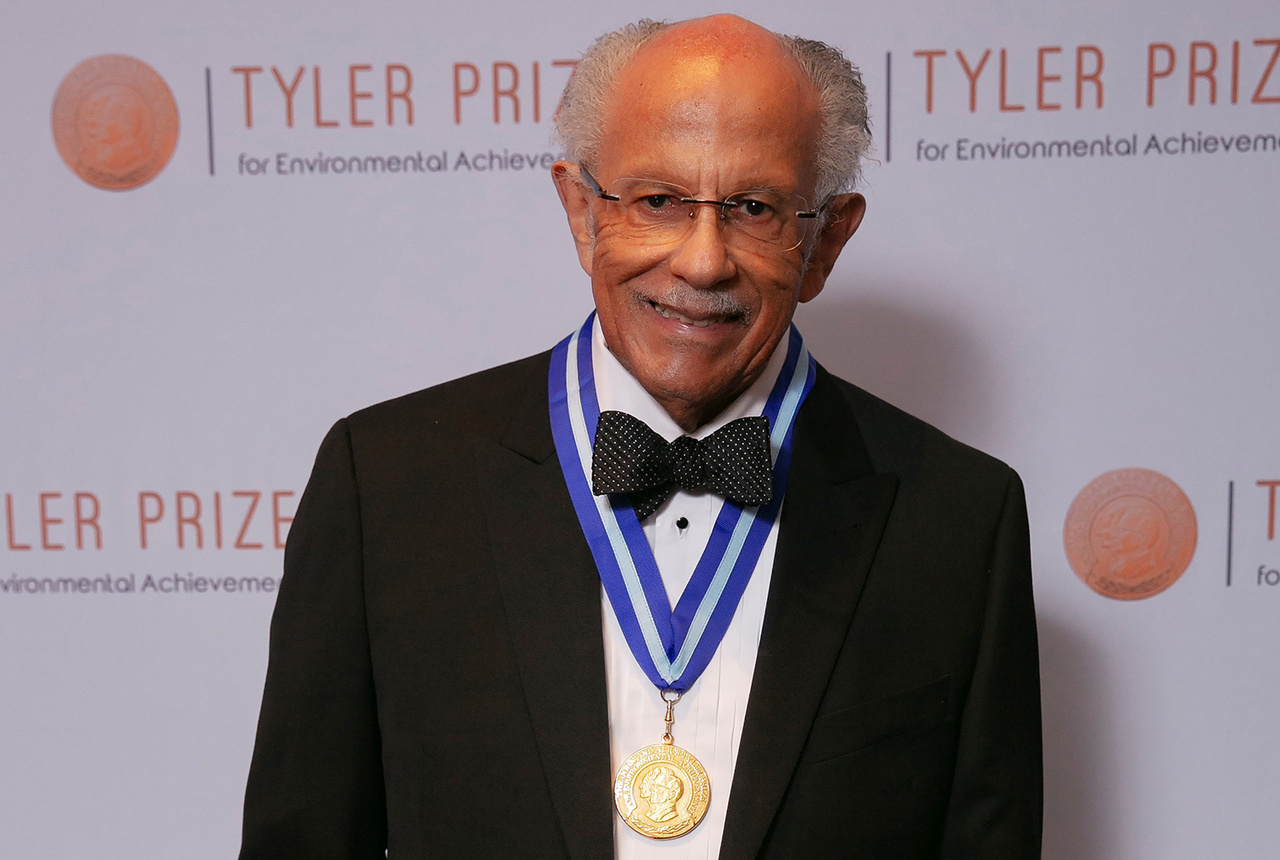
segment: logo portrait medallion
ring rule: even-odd
[[[62,80],[53,102],[52,125],[54,139],[62,159],[74,173],[91,185],[108,190],[127,190],[140,186],[156,176],[168,162],[176,146],[179,130],[178,108],[172,93],[163,79],[145,62],[123,55],[102,55],[82,61]]]
[[[1064,529],[1064,544],[1068,559],[1077,576],[1097,593],[1119,600],[1134,600],[1150,597],[1170,587],[1185,571],[1194,555],[1197,538],[1197,522],[1191,503],[1176,483],[1158,472],[1139,468],[1125,468],[1104,473],[1079,492],[1068,511]]]

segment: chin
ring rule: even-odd
[[[678,403],[701,416],[705,420],[712,418],[747,386],[738,384],[736,379],[726,379],[720,376],[696,375],[687,372],[657,379],[655,389],[661,392],[663,398],[672,403]],[[697,380],[697,384],[690,381]]]

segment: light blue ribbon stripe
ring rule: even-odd
[[[807,380],[811,358],[807,349],[803,347],[780,411],[779,420],[773,431],[771,440],[772,454],[775,461],[797,413],[804,391]]]
[[[743,509],[737,521],[725,555],[721,560],[707,592],[700,603],[672,670],[678,678],[688,666],[736,565],[751,528],[756,521],[756,508]],[[779,412],[779,419],[774,426],[771,441],[774,461],[794,420],[808,376],[809,356],[808,350],[803,348]]]
[[[635,565],[607,496],[601,495],[593,498],[603,526],[618,564],[621,577],[641,631],[648,652],[659,675],[669,683],[678,677],[672,670],[669,658],[666,653],[643,591]],[[577,394],[579,386],[576,358],[578,354],[580,333],[575,331],[570,340],[566,365],[566,387],[570,395],[567,399],[570,423],[583,474],[589,475],[592,447],[588,436],[580,398]]]
[[[736,564],[751,528],[756,520],[754,510],[743,509],[737,521],[725,555],[722,559],[693,619],[674,666],[673,671],[677,678],[683,673],[697,648],[714,611],[727,584],[731,573]]]

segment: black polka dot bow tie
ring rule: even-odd
[[[600,413],[593,449],[592,482],[594,494],[628,493],[638,518],[643,520],[657,510],[676,489],[706,489],[747,507],[768,503],[773,498],[773,472],[770,451],[768,419],[762,416],[743,417],[730,422],[702,440],[683,435],[669,443],[642,421],[626,413],[612,410]]]

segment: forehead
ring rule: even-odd
[[[795,189],[812,183],[812,155],[821,120],[816,91],[775,37],[766,31],[740,33],[708,32],[704,29],[686,33],[678,26],[645,45],[617,76],[603,119],[599,167],[605,176],[656,176],[691,187],[712,183],[722,192],[752,184],[775,185]]]

